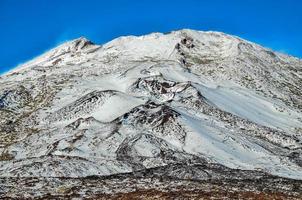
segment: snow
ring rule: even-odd
[[[278,105],[280,103],[268,98],[262,97],[250,91],[243,88],[237,87],[219,86],[215,88],[211,88],[206,86],[194,84],[200,91],[210,102],[214,104],[221,109],[252,121],[262,125],[283,130],[292,135],[292,127],[302,127],[302,123],[297,119],[302,117],[302,115],[288,108],[284,105]],[[281,112],[275,108],[275,104],[285,109],[283,112]]]
[[[185,123],[188,125],[189,133],[186,138],[186,143],[183,149],[188,152],[203,155],[207,157],[211,160],[222,164],[231,168],[237,168],[249,170],[255,170],[259,168],[263,169],[265,171],[281,176],[301,179],[302,173],[296,165],[292,165],[286,164],[279,158],[258,145],[251,142],[244,137],[237,134],[223,127],[216,122],[202,119],[190,116],[185,113],[182,113],[182,117]]]
[[[108,99],[103,105],[96,109],[95,110],[91,115],[92,116],[96,119],[102,122],[108,122],[112,121],[117,118],[130,111],[131,109],[144,103],[144,101],[136,98],[132,98],[124,95],[115,95]]]
[[[38,129],[38,133],[25,135],[7,146],[6,150],[15,156],[13,161],[0,161],[0,176],[15,176],[21,174],[25,176],[68,176],[73,177],[93,175],[106,175],[129,172],[134,169],[128,164],[135,161],[138,166],[154,167],[167,165],[168,161],[158,157],[164,146],[172,152],[183,152],[186,159],[192,154],[216,163],[232,168],[264,171],[274,175],[298,179],[302,179],[302,169],[295,162],[286,157],[293,149],[286,149],[286,137],[299,138],[299,130],[302,130],[302,114],[295,108],[269,96],[262,92],[255,93],[256,86],[252,89],[244,86],[240,81],[242,77],[238,70],[253,74],[253,68],[249,68],[248,63],[234,64],[239,55],[246,51],[253,55],[265,64],[274,61],[264,53],[266,49],[238,38],[217,32],[207,32],[183,30],[167,34],[155,33],[144,36],[133,36],[121,37],[101,46],[92,44],[83,38],[65,43],[54,49],[6,74],[0,81],[0,91],[22,85],[35,95],[39,94],[45,89],[49,99],[46,104],[37,104],[32,115],[37,125],[30,128]],[[229,123],[210,113],[204,113],[203,108],[187,107],[178,101],[192,94],[195,98],[198,91],[210,108],[238,116],[238,120],[246,119],[246,123],[238,123],[241,127],[234,122]],[[139,88],[134,84],[145,78],[158,81],[172,81],[176,85],[161,93],[149,86]],[[185,36],[193,39],[195,47],[182,51],[190,62],[194,63],[185,67],[180,60],[181,56],[175,47]],[[264,136],[246,135],[240,128],[247,129],[251,127],[259,135],[266,126],[279,133],[281,140],[275,134],[269,142]],[[139,112],[135,113],[142,122],[127,120],[121,116],[133,115],[132,110],[151,101],[161,106],[145,109],[150,113]],[[144,157],[141,162],[131,156],[131,160],[118,160],[118,151],[123,145],[128,145],[125,151]],[[289,99],[288,94],[279,89],[278,85],[271,84],[267,90],[273,94]],[[179,115],[168,118],[166,112],[156,116],[150,114],[160,112],[163,105]],[[294,66],[301,66],[295,58],[277,54],[283,62],[288,62]],[[150,134],[162,142],[154,143],[145,137],[135,140],[137,136]],[[192,61],[189,57],[210,60],[214,63],[200,63]],[[285,67],[284,71],[294,86],[295,81]],[[256,84],[264,84],[263,77],[257,75]],[[301,148],[301,142],[293,143],[294,150]],[[188,85],[192,88],[186,94],[182,94]],[[283,79],[274,74],[275,79],[282,83]],[[30,120],[26,118],[25,125],[30,127]],[[214,71],[214,76],[207,74],[209,69]],[[144,119],[149,113],[154,119]],[[272,66],[266,65],[269,70],[276,71]],[[238,45],[243,43],[246,47],[240,49]],[[185,133],[184,142],[179,138]],[[273,153],[271,149],[282,149]],[[23,133],[25,129],[20,129],[18,134]],[[163,127],[158,128],[163,121]],[[89,94],[96,94],[89,98]],[[54,163],[59,163],[57,167]]]

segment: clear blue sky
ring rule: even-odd
[[[172,30],[187,28],[202,30],[210,30],[221,31],[239,36],[246,39],[259,43],[267,47],[302,58],[302,0],[296,0],[172,0],[94,0],[85,0],[81,1],[73,0],[0,0],[0,72],[6,71],[21,63],[31,59],[64,41],[84,36],[96,43],[104,43],[116,37],[123,35],[140,35],[152,32],[168,32]]]

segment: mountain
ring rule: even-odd
[[[1,76],[0,84],[0,193],[2,198],[9,197],[15,198],[40,197],[48,198],[81,197],[104,198],[124,196],[130,198],[145,198],[154,197],[162,199],[177,197],[187,198],[211,196],[230,198],[267,198],[271,197],[299,199],[302,195],[302,60],[273,51],[237,37],[218,32],[205,32],[186,29],[165,34],[157,33],[137,37],[133,36],[121,37],[103,45],[98,45],[82,37],[65,43]]]

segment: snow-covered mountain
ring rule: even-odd
[[[133,178],[137,172],[145,172],[140,177],[168,176],[173,180],[241,180],[247,177],[252,180],[261,178],[297,181],[297,185],[301,184],[302,172],[302,60],[276,52],[239,38],[222,33],[187,30],[181,30],[166,34],[156,33],[138,37],[134,36],[121,37],[103,45],[97,45],[86,39],[82,38],[67,42],[0,77],[0,173],[1,179],[5,184],[17,177],[27,179],[48,177],[50,179],[120,176],[128,175]],[[11,187],[3,187],[2,192],[11,192]],[[298,194],[302,194],[302,188],[298,186]]]

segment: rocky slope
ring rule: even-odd
[[[236,37],[217,32],[205,32],[189,30],[181,30],[166,34],[156,33],[138,37],[131,36],[118,38],[104,45],[96,45],[83,37],[63,44],[54,49],[0,77],[0,189],[1,197],[42,196],[51,193],[57,196],[63,195],[56,190],[62,185],[69,185],[70,179],[77,181],[76,189],[71,194],[84,197],[98,195],[125,193],[136,191],[131,186],[116,189],[114,184],[122,180],[136,183],[138,189],[166,191],[159,188],[173,188],[191,181],[194,187],[188,187],[186,191],[198,190],[201,195],[203,186],[197,185],[203,183],[214,187],[216,183],[223,183],[229,186],[218,186],[228,191],[242,190],[238,197],[248,191],[253,195],[268,191],[285,198],[298,198],[302,193],[301,183],[302,175],[302,61],[296,58],[275,52],[255,44]],[[91,177],[105,181],[108,188],[101,191],[90,185]],[[40,191],[36,187],[51,183],[48,189]],[[21,191],[29,191],[23,194],[18,187],[18,180],[24,183]],[[157,188],[149,178],[159,181]],[[257,186],[259,180],[268,182]],[[162,177],[167,177],[170,181],[164,181]],[[204,195],[210,188],[205,187]],[[34,185],[26,184],[35,181]],[[194,191],[187,194],[194,195]]]

